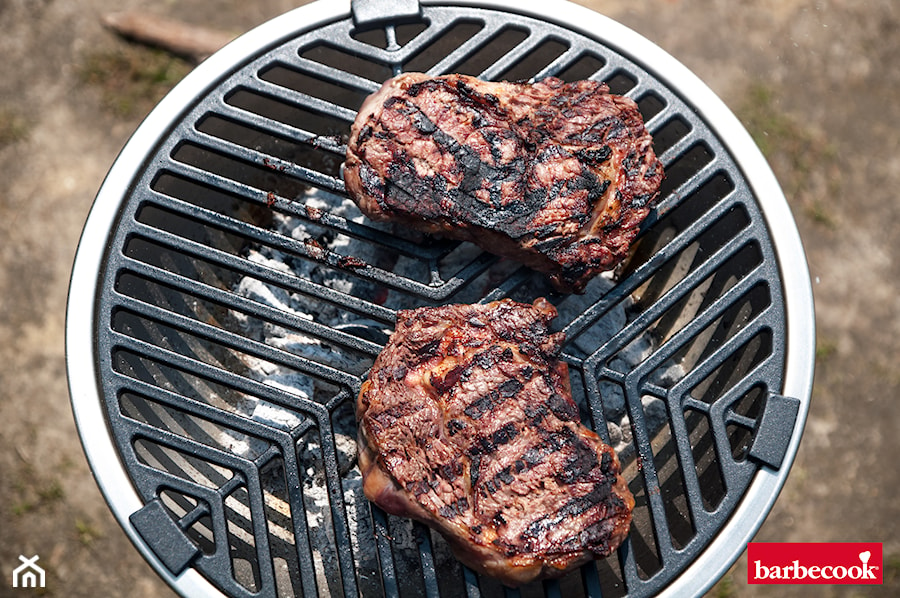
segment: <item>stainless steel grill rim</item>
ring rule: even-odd
[[[137,534],[127,516],[144,506],[118,459],[116,448],[106,431],[99,389],[101,376],[94,358],[99,287],[96,276],[103,270],[108,232],[116,226],[119,206],[136,175],[162,139],[183,116],[185,110],[245,60],[302,32],[347,16],[350,3],[319,2],[291,12],[243,36],[199,67],[153,111],[129,142],[111,170],[97,198],[84,231],[73,270],[67,317],[67,356],[72,403],[85,450],[102,491],[122,527],[161,576],[183,595],[214,595],[218,590],[192,568],[175,578]],[[777,246],[787,318],[786,372],[781,394],[807,399],[811,391],[814,332],[811,292],[802,247],[789,210],[771,170],[739,122],[704,84],[655,45],[612,21],[586,9],[564,3],[554,4],[550,15],[539,2],[455,3],[499,10],[545,19],[590,37],[600,36],[608,45],[648,67],[677,94],[687,98],[728,149],[762,206],[768,229]],[[760,469],[731,519],[742,523],[725,527],[687,570],[665,589],[666,596],[702,592],[727,570],[760,525],[786,478],[786,466],[778,470],[764,466]],[[783,462],[789,464],[795,455],[809,403],[803,400]]]

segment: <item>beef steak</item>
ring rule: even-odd
[[[616,453],[579,421],[578,410],[572,399],[567,365],[558,359],[563,334],[548,334],[548,325],[557,310],[543,298],[530,305],[504,300],[484,305],[456,305],[400,311],[394,335],[377,358],[357,402],[361,467],[365,495],[387,512],[420,520],[438,530],[447,540],[458,560],[513,587],[535,579],[558,576],[592,559],[607,556],[625,539],[629,529],[634,500],[625,483]]]
[[[351,129],[344,171],[345,187],[364,213],[373,219],[395,221],[420,230],[472,242],[499,255],[513,258],[548,275],[558,290],[580,292],[593,276],[616,266],[626,255],[641,223],[650,211],[663,177],[663,169],[652,148],[652,142],[634,100],[609,93],[607,85],[589,80],[566,83],[552,76],[535,83],[486,82],[464,75],[431,76],[409,72],[390,79],[364,102]]]

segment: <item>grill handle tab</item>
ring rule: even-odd
[[[792,397],[788,397],[776,394],[770,394],[767,398],[766,405],[753,442],[748,454],[750,458],[776,469],[780,469],[790,442],[794,435],[794,430],[800,407],[800,400]]]
[[[421,8],[418,0],[351,0],[351,11],[354,23],[358,27],[368,27],[383,23],[395,24],[401,22],[419,18],[421,14]]]
[[[180,575],[193,561],[200,554],[200,550],[182,531],[176,522],[167,514],[166,510],[159,499],[154,499],[129,517],[130,522],[147,545],[173,575]]]

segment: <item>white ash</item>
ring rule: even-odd
[[[298,455],[305,514],[320,595],[341,595],[336,545],[347,540],[335,538],[320,436],[309,432]],[[332,420],[338,469],[342,476],[343,502],[341,506],[346,513],[355,557],[363,566],[375,551],[366,503],[356,462],[355,422],[352,417],[336,417]],[[315,336],[233,312],[246,336],[292,355],[344,371],[363,371],[371,364],[361,363],[362,357],[334,349]],[[358,318],[326,302],[281,288],[249,276],[240,279],[234,290],[239,295],[307,321],[315,320],[333,328],[360,323]],[[245,355],[243,359],[248,377],[305,400],[322,401],[332,397],[336,387],[288,366]],[[273,217],[273,230],[303,243],[314,239],[317,246],[368,261],[377,258],[369,244],[356,243],[343,236],[334,236],[323,228],[300,219],[275,213]],[[247,259],[269,269],[303,277],[342,292],[350,291],[345,280],[337,276],[328,277],[326,268],[320,268],[314,261],[301,259],[266,246],[248,249]],[[251,419],[281,430],[293,429],[309,420],[302,413],[258,398],[246,397],[235,408],[237,412]],[[304,199],[307,206],[358,221],[362,216],[351,202],[323,192],[309,193]],[[267,442],[224,430],[220,442],[245,458],[256,456],[267,448]],[[369,563],[373,579],[378,565]]]
[[[685,373],[683,366],[679,363],[669,363],[664,367],[658,368],[651,377],[651,382],[659,386],[666,387],[670,387],[684,377]]]
[[[572,338],[570,342],[586,354],[591,354],[608,341],[627,324],[626,306],[620,303],[612,307],[598,320],[589,327]],[[592,307],[596,297],[603,296],[613,288],[615,284],[606,272],[596,277],[589,282],[583,295],[574,294],[567,297],[557,306],[560,321],[570,322],[576,319]],[[643,356],[633,354],[631,361],[638,363]]]
[[[655,431],[660,429],[668,422],[668,415],[666,405],[664,401],[656,397],[648,396],[644,396],[641,400],[645,422],[649,431]]]
[[[633,432],[629,415],[625,414],[617,423],[608,422],[607,426],[611,445],[615,448],[621,462],[626,463],[634,458],[636,454],[636,449],[633,439]],[[644,396],[641,400],[644,422],[650,439],[668,423],[668,412],[664,401],[656,397]]]

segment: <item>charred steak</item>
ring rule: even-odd
[[[581,292],[592,277],[617,265],[624,257],[658,193],[664,173],[637,107],[631,99],[611,94],[605,84],[588,80],[567,83],[551,77],[533,84],[483,81],[464,75],[429,76],[419,73],[406,73],[390,79],[364,102],[351,129],[344,174],[346,188],[365,214],[376,220],[390,220],[421,230],[473,242],[491,252],[517,260],[549,275],[557,290]]]
[[[400,311],[395,331],[363,384],[358,400],[360,459],[366,497],[389,513],[418,519],[441,532],[460,561],[513,587],[538,578],[558,576],[590,560],[610,554],[627,536],[634,500],[622,476],[617,456],[595,433],[581,424],[569,385],[568,367],[557,358],[563,334],[549,334],[547,326],[557,310],[543,298],[531,305],[504,300],[484,305],[456,305]]]

